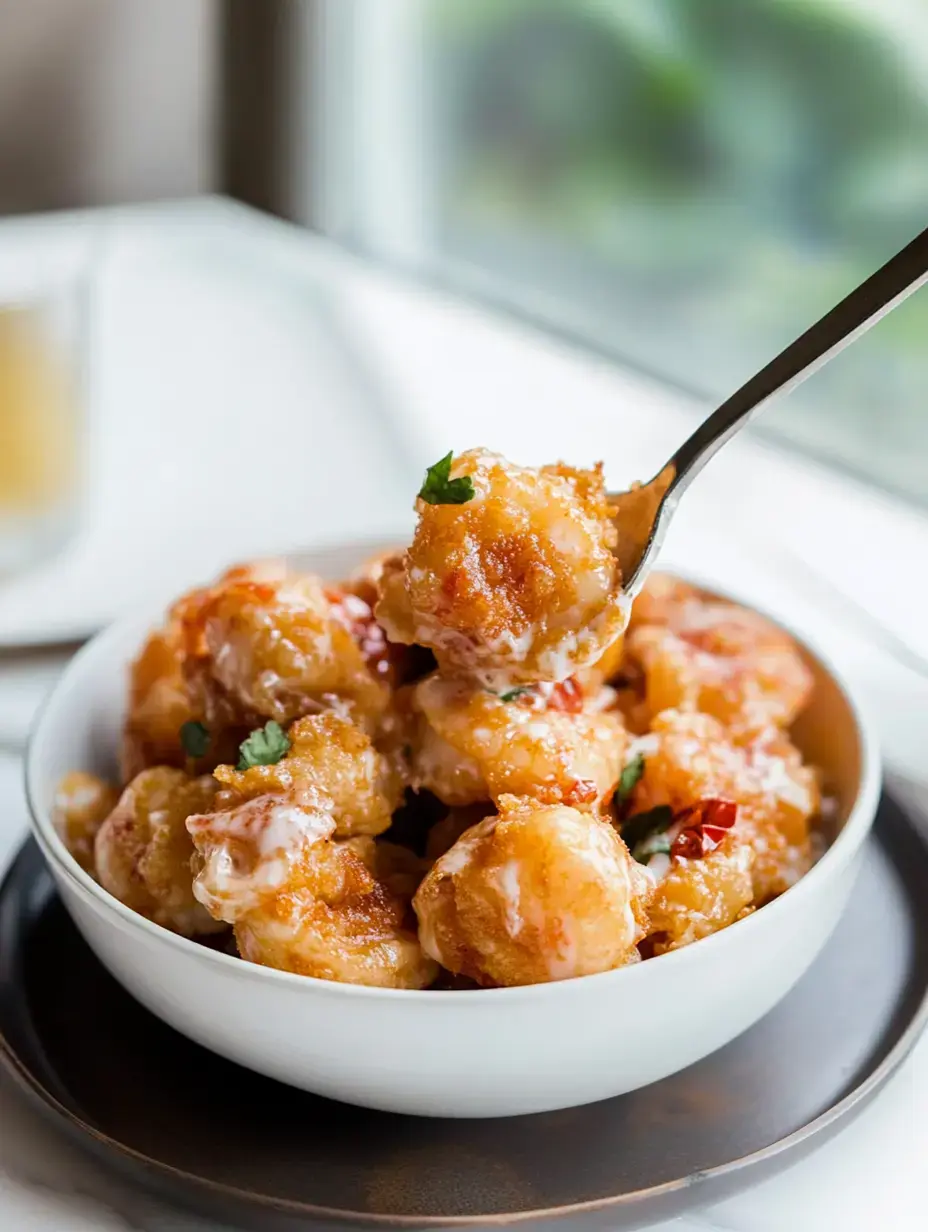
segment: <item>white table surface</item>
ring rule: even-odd
[[[423,466],[449,449],[484,443],[523,461],[604,459],[615,485],[652,473],[700,412],[680,397],[488,313],[378,273],[327,245],[226,201],[209,199],[94,215],[107,231],[91,423],[93,476],[81,536],[66,555],[0,591],[0,645],[81,631],[128,607],[208,575],[228,560],[358,534],[378,535],[409,524],[408,505]],[[822,646],[859,686],[878,727],[888,762],[920,793],[927,790],[928,682],[890,658],[834,593],[855,596],[887,627],[928,656],[928,628],[923,620],[928,520],[902,504],[748,436],[733,443],[692,492],[667,545],[666,559],[755,601]],[[771,1181],[662,1229],[743,1232],[903,1232],[922,1227],[928,1200],[928,1038],[871,1106],[836,1139]],[[4,1078],[0,1083],[0,1230],[74,1232],[87,1228],[204,1229],[206,1225],[117,1183],[38,1118]],[[17,754],[34,709],[62,664],[56,655],[0,660],[0,866],[5,866],[26,829]],[[0,247],[42,242],[36,224],[0,223]],[[867,566],[876,554],[889,581],[871,594]],[[79,234],[88,217],[77,215],[55,221],[62,235]]]

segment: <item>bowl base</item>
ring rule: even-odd
[[[827,1137],[860,1108],[902,1060],[928,1014],[928,823],[884,797],[850,906],[825,950],[791,994],[754,1028],[712,1056],[673,1077],[616,1099],[567,1111],[495,1121],[435,1120],[394,1116],[324,1100],[250,1073],[197,1046],[142,1009],[101,967],[68,918],[34,842],[27,843],[5,880],[0,899],[0,1055],[44,1110],[97,1154],[159,1192],[237,1226],[272,1232],[325,1226],[333,1219],[420,1227],[424,1220],[561,1214],[612,1228],[633,1227],[710,1202],[774,1171]]]

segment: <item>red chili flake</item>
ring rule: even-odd
[[[574,807],[584,804],[593,804],[599,796],[599,791],[596,782],[592,780],[577,778],[572,781],[564,793],[564,802]]]
[[[571,677],[554,685],[547,700],[547,705],[549,709],[571,713],[581,713],[584,701],[582,689],[575,677]]]
[[[735,802],[720,798],[707,798],[675,815],[675,827],[681,827],[671,847],[671,856],[690,859],[701,857],[716,849],[737,819],[737,806]]]

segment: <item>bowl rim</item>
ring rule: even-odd
[[[685,947],[661,955],[656,959],[590,975],[529,985],[468,990],[466,997],[454,990],[396,989],[331,981],[252,963],[173,932],[132,910],[104,889],[70,854],[52,819],[37,806],[37,765],[48,718],[68,680],[91,658],[103,656],[112,643],[118,645],[128,630],[146,622],[154,628],[165,610],[149,603],[115,620],[84,644],[68,663],[41,704],[32,723],[24,761],[24,784],[30,829],[46,859],[97,912],[201,962],[259,982],[270,982],[338,999],[353,998],[427,1003],[436,1007],[451,1002],[476,1009],[490,1001],[543,1001],[595,986],[602,989],[608,981],[654,979],[643,972],[661,970],[710,959],[731,941],[731,926]],[[875,818],[882,782],[879,744],[874,727],[848,678],[817,645],[749,601],[694,574],[675,569],[667,571],[721,600],[746,606],[788,633],[808,657],[815,661],[840,692],[854,723],[859,746],[860,768],[858,790],[841,831],[812,868],[776,899],[737,923],[740,937],[748,930],[772,926],[800,895],[809,896],[853,857],[863,843]],[[369,546],[372,541],[358,539],[325,546],[330,550]]]

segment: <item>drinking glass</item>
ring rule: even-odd
[[[84,472],[83,453],[88,396],[87,389],[93,240],[79,224],[0,224],[0,579],[7,578],[56,552],[70,541],[79,527]]]

